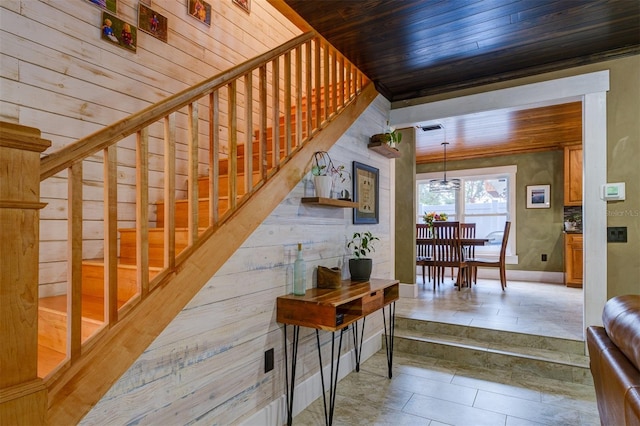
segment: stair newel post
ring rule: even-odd
[[[47,406],[47,390],[37,375],[38,327],[39,226],[39,211],[46,205],[40,202],[40,156],[52,143],[42,138],[38,129],[0,121],[0,233],[2,240],[0,247],[0,304],[0,424],[44,424]]]

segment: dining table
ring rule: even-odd
[[[460,238],[460,245],[462,249],[462,255],[464,259],[466,252],[465,247],[478,246],[483,246],[487,244],[490,240],[487,238]],[[416,238],[416,246],[425,246],[433,244],[434,240],[431,238]],[[460,290],[460,283],[456,281],[456,285]],[[441,242],[448,240],[440,240]]]

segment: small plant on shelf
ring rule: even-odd
[[[313,152],[311,173],[315,176],[337,176],[343,182],[347,181],[351,175],[346,169],[344,165],[335,166],[328,152],[324,151]]]
[[[351,178],[350,172],[346,171],[344,165],[335,166],[329,154],[325,151],[319,151],[313,153],[311,172],[314,177],[314,181],[316,196],[322,198],[331,198],[331,194],[334,183],[334,179],[339,179],[342,184]]]

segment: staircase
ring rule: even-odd
[[[458,325],[406,318],[397,318],[394,341],[394,351],[438,359],[454,361],[473,366],[531,374],[536,376],[589,385],[593,383],[589,367],[589,360],[584,354],[584,342],[558,338]]]
[[[291,190],[308,172],[313,151],[327,151],[376,97],[374,85],[331,46],[312,32],[301,36],[265,54],[207,80],[40,159],[49,142],[41,139],[39,130],[10,124],[2,126],[0,149],[15,155],[16,148],[27,145],[28,161],[19,156],[14,159],[36,173],[11,175],[16,169],[4,170],[1,179],[22,181],[23,197],[4,201],[11,213],[10,220],[2,220],[2,230],[9,237],[26,241],[32,233],[37,243],[38,227],[39,191],[38,186],[64,170],[68,186],[68,294],[38,299],[38,304],[28,297],[38,293],[38,244],[32,245],[15,259],[16,268],[2,268],[2,283],[20,283],[13,288],[2,286],[3,296],[12,310],[2,316],[13,320],[3,326],[3,337],[20,342],[17,349],[0,349],[3,371],[12,371],[0,381],[0,418],[27,423],[76,424]],[[102,152],[104,180],[98,181],[104,194],[104,258],[83,259],[84,165],[95,167],[95,158]],[[135,188],[135,228],[118,226],[131,211],[119,212],[118,144],[130,136],[135,139],[135,177],[130,187]],[[162,170],[150,169],[150,139],[163,148]],[[150,172],[162,173],[162,188],[152,187],[155,197],[151,201]],[[244,117],[238,117],[239,98],[243,100]],[[207,151],[207,164],[202,164],[202,150]],[[177,145],[187,159],[176,157]],[[186,169],[177,174],[178,160]],[[175,194],[187,194],[180,200]],[[36,265],[32,272],[26,265]]]

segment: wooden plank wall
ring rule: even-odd
[[[249,16],[229,0],[208,1],[212,8],[212,24],[208,26],[187,14],[187,0],[167,0],[150,2],[153,9],[168,18],[168,44],[138,30],[137,52],[134,53],[101,40],[102,10],[86,0],[7,0],[0,3],[0,36],[2,40],[0,56],[0,120],[36,127],[42,131],[42,137],[52,141],[51,152],[193,84],[269,50],[298,35],[300,31],[263,0],[253,0]],[[67,183],[65,171],[41,184],[42,201],[50,204],[41,213],[41,237],[40,296],[63,294],[66,290]],[[85,207],[83,259],[102,258],[102,154],[93,161],[84,161],[84,198],[91,200]],[[135,137],[130,137],[118,145],[119,202],[119,227],[134,227],[135,199]],[[118,18],[137,26],[138,0],[118,0]],[[162,175],[152,166],[150,170],[150,201],[162,199]],[[178,178],[179,189],[186,189],[186,160],[184,149],[178,148],[178,172],[185,174],[185,179]],[[150,157],[161,162],[162,142],[151,146]],[[186,127],[186,118],[178,116],[178,127]],[[201,139],[205,139],[208,126],[203,125]],[[162,133],[151,127],[151,137]]]
[[[346,238],[356,231],[370,230],[381,238],[374,254],[374,276],[388,278],[392,276],[391,240],[393,232],[390,216],[392,161],[366,148],[369,135],[383,131],[390,104],[380,95],[374,102],[330,151],[334,162],[345,165],[350,171],[354,159],[380,169],[380,223],[376,225],[352,225],[352,209],[337,209],[302,205],[299,198],[313,194],[309,174],[271,214],[223,267],[83,420],[82,424],[128,424],[136,422],[147,424],[172,423],[231,424],[240,422],[284,394],[283,345],[282,326],[276,322],[275,297],[292,291],[292,269],[298,242],[302,242],[307,266],[307,284],[314,282],[316,265],[341,266],[347,261]],[[314,332],[302,328],[297,377],[299,382],[318,372],[318,364]],[[375,313],[366,323],[366,338],[382,329],[382,317]],[[263,373],[264,351],[275,348],[275,370]],[[322,332],[321,337],[325,363],[329,358],[330,334]],[[347,349],[353,347],[350,333],[343,341]]]

